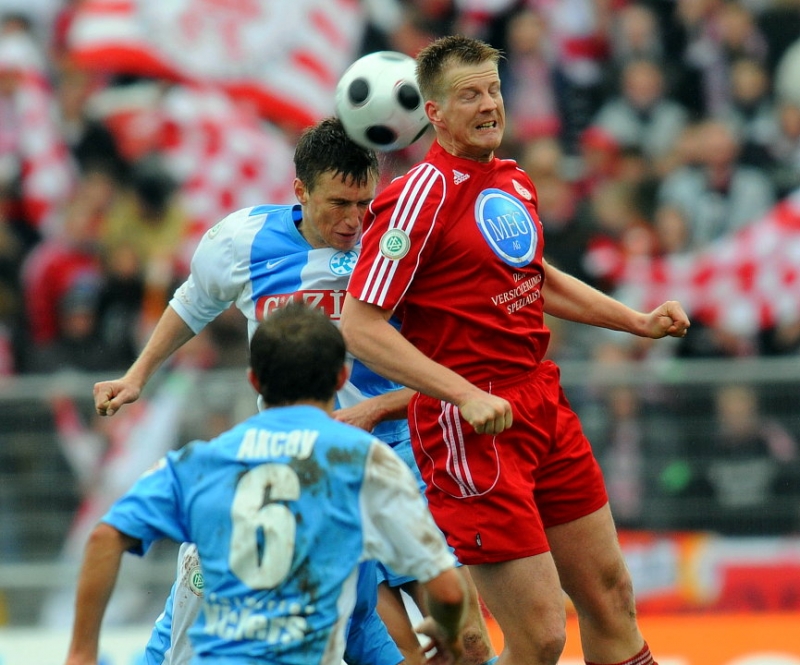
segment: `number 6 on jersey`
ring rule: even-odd
[[[297,500],[300,495],[300,484],[298,476],[291,467],[281,464],[265,464],[256,467],[244,474],[238,482],[231,509],[232,527],[229,561],[230,569],[244,583],[254,589],[272,589],[279,585],[290,572],[294,552],[296,525],[293,513],[284,505],[275,502]]]

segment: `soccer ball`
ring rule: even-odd
[[[350,138],[358,144],[377,151],[386,152],[405,148],[422,136],[429,124],[416,80],[414,59],[402,53],[391,51],[380,51],[365,55],[353,63],[344,73],[337,84],[335,105],[337,115]]]

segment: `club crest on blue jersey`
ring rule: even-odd
[[[499,189],[491,188],[481,192],[477,198],[475,206],[475,221],[482,235],[497,257],[512,267],[519,267],[527,265],[534,259],[539,239],[537,227],[529,211],[519,199]]]
[[[195,555],[190,569],[187,573],[187,581],[189,589],[198,597],[202,597],[205,584],[203,575],[199,560]]]
[[[352,273],[358,256],[357,252],[351,250],[346,251],[341,251],[337,252],[330,258],[329,265],[331,272],[336,275],[348,275]]]

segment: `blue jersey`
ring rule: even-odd
[[[365,432],[330,419],[324,412],[309,405],[264,410],[211,442],[194,442],[168,455],[111,508],[104,521],[142,542],[138,553],[144,553],[153,541],[163,538],[196,543],[204,577],[203,611],[190,632],[195,652],[205,665],[240,662],[258,658],[280,665],[339,664],[344,650],[344,630],[354,607],[358,564],[365,559],[381,559],[398,571],[426,582],[455,564],[453,558],[425,506],[410,470],[390,448]]]
[[[197,547],[192,543],[183,543],[179,552],[177,566],[177,575],[162,613],[156,620],[150,638],[137,665],[189,665],[194,652],[188,637],[188,632],[201,611],[204,583]],[[360,563],[358,578],[355,606],[347,627],[344,660],[347,665],[399,665],[403,660],[403,656],[389,635],[386,627],[377,612],[376,576],[378,564],[373,559]]]
[[[338,325],[348,282],[361,247],[344,252],[331,248],[313,248],[297,229],[303,215],[299,205],[264,205],[235,211],[207,231],[199,243],[192,260],[190,277],[176,291],[170,305],[196,334],[233,303],[247,319],[250,338],[259,322],[288,300],[301,298],[308,304],[321,309]],[[349,407],[366,398],[399,389],[399,385],[376,374],[356,359],[349,355],[350,378],[338,395],[338,407]],[[409,439],[407,420],[401,419],[379,423],[372,433],[390,445]]]

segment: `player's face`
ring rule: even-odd
[[[363,218],[369,204],[374,196],[377,182],[372,177],[365,185],[358,185],[350,180],[343,180],[341,176],[326,172],[319,177],[313,190],[309,190],[301,180],[295,179],[295,194],[303,209],[303,218],[298,229],[311,245],[316,248],[329,247],[343,251],[351,250],[359,241],[363,228]]]
[[[426,103],[429,118],[436,129],[438,140],[447,151],[456,156],[487,162],[501,143],[505,125],[505,112],[497,66],[492,61],[476,65],[455,65],[447,70],[445,80],[450,84],[444,100],[431,100]]]

